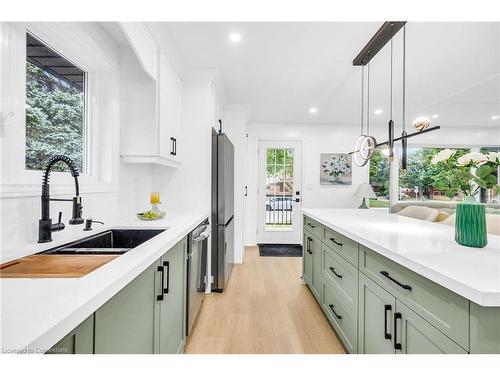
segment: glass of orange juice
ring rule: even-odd
[[[157,212],[159,211],[158,206],[161,202],[160,201],[160,193],[158,192],[151,192],[150,198],[150,202],[152,205],[152,210],[153,212]]]

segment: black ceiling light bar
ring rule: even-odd
[[[370,40],[353,61],[353,66],[362,66],[367,65],[374,56],[391,40],[392,36],[396,34],[406,23],[406,21],[386,21],[374,35]]]
[[[405,21],[386,21],[379,29],[353,61],[353,66],[364,66],[368,64],[373,57],[390,41],[390,70],[391,74],[390,91],[390,119],[388,123],[388,141],[374,144],[373,148],[388,145],[389,159],[392,161],[394,157],[394,143],[397,141],[402,141],[403,152],[402,159],[402,171],[405,172],[407,167],[407,139],[421,134],[440,129],[440,126],[429,127],[429,122],[424,126],[415,126],[419,131],[409,134],[407,133],[405,124],[406,118],[406,38]],[[403,119],[403,129],[401,137],[394,138],[393,103],[393,36],[402,28],[404,28],[403,33]],[[356,147],[356,149],[348,154],[360,153],[362,158],[365,158],[360,147]],[[369,159],[374,153],[366,153]]]

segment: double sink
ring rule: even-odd
[[[145,242],[163,232],[165,229],[111,229],[106,231],[54,248],[38,253],[45,255],[121,255]]]

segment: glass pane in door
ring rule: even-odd
[[[294,187],[293,180],[293,157],[294,150],[282,148],[270,148],[266,150],[266,214],[265,231],[293,231],[292,222],[293,196]]]

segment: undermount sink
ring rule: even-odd
[[[112,229],[95,234],[67,244],[39,253],[45,255],[96,255],[100,254],[113,255],[121,255],[145,242],[164,231],[166,229]]]
[[[140,229],[111,229],[39,253],[5,263],[0,265],[0,278],[76,278],[84,276],[152,238],[166,230]]]

